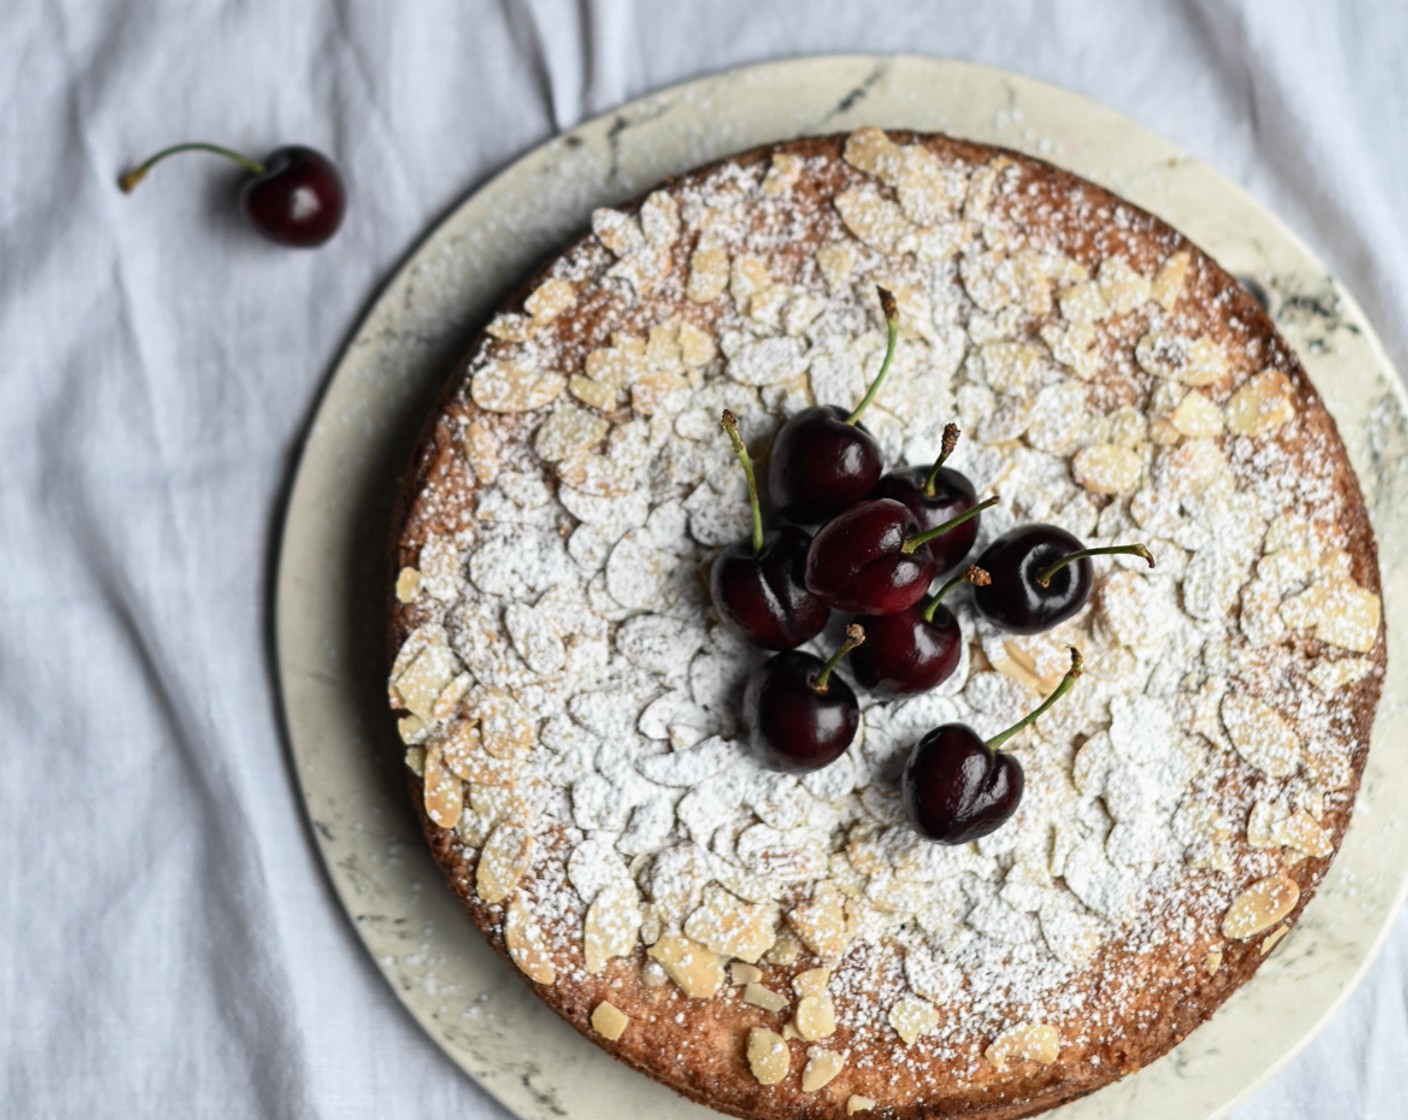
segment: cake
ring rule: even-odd
[[[486,939],[558,1014],[617,1058],[697,1101],[743,1117],[1027,1116],[1090,1092],[1158,1058],[1214,1013],[1292,929],[1333,859],[1353,809],[1386,662],[1375,547],[1360,491],[1331,417],[1261,306],[1208,256],[1155,217],[1060,169],[1016,153],[937,135],[864,130],[758,148],[676,178],[631,205],[594,212],[591,230],[509,299],[450,378],[403,482],[393,538],[390,690],[415,800],[434,859]],[[782,420],[813,403],[853,405],[887,343],[876,285],[895,293],[901,326],[894,367],[866,417],[890,464],[931,462],[950,421],[964,432],[952,462],[1001,503],[983,514],[978,547],[1019,522],[1053,522],[1096,546],[1138,538],[1158,557],[1155,570],[1124,556],[1097,559],[1090,604],[1052,631],[1020,637],[989,626],[960,595],[954,607],[966,635],[957,672],[929,694],[891,702],[861,693],[861,731],[836,763],[800,777],[763,769],[740,739],[738,694],[762,655],[713,615],[704,574],[717,550],[749,533],[744,481],[718,417],[730,408],[760,465]],[[1007,825],[968,845],[931,844],[909,827],[894,790],[909,747],[932,726],[959,720],[990,736],[1050,691],[1069,666],[1068,646],[1085,656],[1080,684],[1013,745],[1026,771],[1026,797]],[[832,649],[847,619],[837,614],[807,650]]]

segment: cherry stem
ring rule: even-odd
[[[961,525],[997,503],[1000,499],[996,494],[961,514],[923,533],[905,539],[900,550],[906,554],[912,554],[921,546]]]
[[[864,643],[866,635],[861,626],[853,623],[846,628],[846,640],[827,661],[819,673],[812,678],[809,685],[814,692],[824,695],[829,689],[829,679],[832,672],[847,654]]]
[[[1155,559],[1147,547],[1141,544],[1109,546],[1081,550],[1068,554],[1036,575],[1036,582],[1043,588],[1049,587],[1051,579],[1062,569],[1079,559],[1101,555],[1135,555],[1145,560],[1150,568],[1155,567]]]
[[[969,567],[966,571],[952,578],[942,585],[923,610],[922,617],[925,622],[932,623],[936,612],[943,598],[955,587],[961,584],[970,584],[976,586],[988,586],[991,582],[991,577],[987,571],[975,565]]]
[[[845,421],[848,425],[855,425],[878,391],[890,368],[897,344],[899,327],[898,308],[894,296],[883,287],[877,287],[883,312],[886,319],[888,336],[886,353],[881,368],[862,399]]]
[[[130,193],[146,176],[155,165],[171,155],[189,151],[206,151],[226,157],[238,163],[253,174],[262,175],[266,173],[266,167],[257,161],[229,149],[206,143],[184,143],[169,147],[158,152],[136,168],[125,173],[119,178],[119,185],[124,193]]]
[[[1003,744],[1032,724],[1042,715],[1073,686],[1076,680],[1083,672],[1083,659],[1078,649],[1070,647],[1071,667],[1054,690],[1037,708],[1011,727],[986,741],[986,746],[995,751],[1000,749]]]
[[[943,430],[940,453],[926,478],[923,491],[926,496],[931,498],[935,496],[938,473],[955,449],[961,431],[955,423],[948,423]]]
[[[747,483],[752,521],[752,545],[755,556],[762,551],[764,544],[764,530],[755,474],[751,459],[740,433],[736,416],[726,408],[722,414],[722,426],[729,436],[736,454],[743,467]]]

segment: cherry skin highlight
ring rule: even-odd
[[[240,207],[248,223],[265,238],[288,247],[315,248],[330,239],[339,229],[346,209],[346,190],[339,170],[329,158],[313,149],[300,146],[280,147],[260,162],[226,148],[206,143],[185,143],[162,150],[119,179],[121,190],[130,194],[155,165],[173,154],[196,150],[213,153],[237,162],[254,176],[241,187]]]
[[[766,532],[762,551],[755,553],[749,540],[740,541],[728,547],[714,560],[710,571],[709,592],[719,616],[759,647],[772,650],[790,650],[814,638],[823,628],[829,616],[829,607],[804,587],[803,574],[810,536],[795,526],[780,526]]]
[[[751,536],[725,549],[711,564],[709,584],[711,598],[721,618],[764,649],[789,650],[817,636],[829,616],[829,608],[803,586],[803,571],[810,538],[803,530],[788,525],[765,532],[751,458],[740,434],[736,417],[727,409],[722,412],[721,424],[731,441],[747,480],[752,526]]]
[[[968,725],[953,723],[933,728],[916,745],[906,763],[901,780],[902,799],[912,826],[926,838],[950,845],[963,844],[994,832],[1016,812],[1024,791],[1024,769],[1013,755],[994,752]]]
[[[859,420],[876,395],[891,366],[898,340],[898,308],[893,296],[883,288],[877,289],[887,326],[887,347],[882,366],[859,404],[850,412],[833,405],[809,407],[790,417],[777,433],[772,448],[768,473],[768,491],[778,515],[796,524],[811,525],[825,521],[870,495],[884,469],[880,445]]]
[[[918,525],[913,513],[897,501],[884,499],[862,502],[847,509],[822,527],[813,538],[806,559],[804,580],[808,590],[833,607],[863,615],[895,614],[914,605],[926,592],[934,574],[934,560],[923,544],[906,553],[905,542],[918,536]]]
[[[1125,545],[1088,549],[1072,534],[1056,526],[1038,523],[1018,526],[995,540],[981,553],[976,563],[990,573],[992,583],[975,591],[974,602],[980,613],[995,625],[1018,634],[1035,634],[1052,628],[1076,614],[1087,603],[1093,584],[1092,555],[1125,554],[1141,556],[1152,567],[1155,560],[1144,545]]]
[[[750,675],[744,689],[742,714],[750,745],[762,766],[778,771],[800,773],[820,769],[834,761],[850,746],[859,725],[859,707],[853,689],[833,671],[844,655],[866,639],[860,626],[849,626],[847,640],[828,662],[804,652],[794,650],[775,654]]]
[[[950,590],[962,583],[981,584],[988,576],[980,569],[973,567],[962,575],[950,581],[927,603],[920,603],[896,614],[868,619],[866,623],[867,642],[852,655],[851,667],[856,680],[878,696],[893,698],[920,694],[939,685],[953,674],[961,658],[962,633],[957,618],[941,602]]]
[[[1082,655],[1072,647],[1070,669],[1050,695],[1037,708],[1008,729],[985,742],[970,726],[956,723],[943,724],[927,733],[913,748],[901,777],[901,798],[912,826],[924,837],[945,844],[963,844],[990,834],[1011,818],[1021,803],[1025,785],[1024,771],[1018,759],[1001,751],[1004,744],[1038,719],[1072,687],[1083,671]]]
[[[945,426],[941,453],[932,467],[908,466],[886,473],[880,479],[870,497],[898,500],[914,513],[921,532],[929,530],[973,508],[977,503],[976,489],[964,474],[944,464],[956,445],[959,431],[955,424]],[[977,538],[980,520],[976,517],[929,543],[939,573],[954,569],[966,559]]]

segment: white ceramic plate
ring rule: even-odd
[[[591,208],[635,196],[668,174],[765,142],[873,125],[941,131],[1027,151],[1101,183],[1170,221],[1237,275],[1255,279],[1341,428],[1379,533],[1390,646],[1389,677],[1354,822],[1335,866],[1302,920],[1255,979],[1167,1059],[1060,1112],[1063,1119],[1127,1116],[1183,1120],[1224,1114],[1287,1062],[1336,1009],[1367,966],[1408,890],[1408,839],[1398,809],[1408,782],[1408,716],[1391,698],[1408,695],[1408,525],[1398,513],[1408,502],[1408,398],[1360,309],[1293,234],[1240,189],[1141,127],[1079,96],[1035,81],[969,64],[912,57],[845,56],[781,62],[720,74],[644,98],[542,145],[478,190],[433,231],[386,287],[342,357],[310,432],[287,513],[277,591],[277,648],[290,742],[310,819],[333,883],[368,950],[408,1009],[449,1056],[524,1120],[570,1115],[576,1120],[713,1115],[615,1062],[560,1021],[487,947],[440,879],[410,812],[400,749],[385,701],[385,579],[391,496],[427,408],[473,332],[540,259],[586,227]]]

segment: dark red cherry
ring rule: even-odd
[[[879,479],[883,467],[880,445],[858,419],[874,398],[890,368],[898,338],[898,310],[892,295],[882,287],[879,292],[888,330],[888,344],[882,367],[859,404],[849,413],[837,406],[814,406],[792,415],[774,437],[768,469],[768,489],[774,508],[781,517],[798,524],[809,525],[823,522],[847,507],[868,497]]]
[[[775,654],[749,676],[743,695],[743,721],[751,747],[763,765],[774,770],[789,772],[815,771],[831,763],[850,746],[859,724],[859,708],[853,689],[833,671],[845,654],[865,641],[864,631],[854,624],[848,628],[846,641],[826,663],[813,655],[796,650]]]
[[[790,416],[775,436],[768,466],[768,488],[774,507],[782,518],[805,526],[825,521],[844,508],[866,498],[874,488],[882,470],[881,448],[865,426],[847,421],[847,412],[836,406],[814,406]]]
[[[747,481],[752,519],[752,536],[728,547],[714,560],[710,572],[710,594],[719,616],[756,644],[768,649],[789,650],[809,640],[822,631],[830,612],[828,606],[804,588],[803,572],[810,536],[800,528],[784,525],[764,533],[752,463],[732,412],[725,410],[722,421],[743,467]]]
[[[345,186],[336,165],[321,153],[303,146],[286,146],[273,151],[262,163],[226,148],[204,143],[187,143],[164,149],[118,180],[124,192],[130,192],[160,160],[180,152],[196,150],[212,152],[234,160],[255,176],[244,183],[240,195],[241,209],[249,223],[266,238],[289,247],[314,248],[329,240],[341,226],[346,204]]]
[[[1041,706],[1007,730],[984,742],[970,726],[954,723],[942,725],[930,731],[914,746],[901,777],[902,800],[913,827],[924,837],[950,845],[964,844],[992,833],[1016,812],[1024,791],[1024,771],[1016,757],[1001,752],[1002,745],[1037,719],[1072,686],[1083,670],[1080,655],[1072,648],[1072,668]]]
[[[957,619],[942,603],[944,596],[961,583],[981,584],[988,576],[980,569],[972,566],[963,574],[949,581],[926,603],[917,604],[900,613],[868,619],[866,623],[867,642],[851,657],[851,668],[856,680],[879,696],[896,697],[919,694],[935,687],[951,676],[960,661],[962,636]]]
[[[1019,526],[996,538],[981,554],[976,563],[990,573],[991,583],[975,592],[974,601],[979,612],[996,626],[1019,634],[1034,634],[1051,628],[1076,614],[1086,603],[1094,581],[1090,556],[1114,554],[1137,555],[1153,567],[1155,560],[1143,544],[1112,546],[1088,549],[1070,533],[1053,525],[1036,523]]]
[[[996,502],[994,497],[949,522],[921,534],[913,513],[900,502],[888,499],[865,501],[849,508],[822,527],[813,538],[806,558],[805,581],[807,589],[835,608],[863,615],[886,615],[901,612],[917,603],[926,593],[934,573],[934,562],[927,544]]]
[[[964,474],[944,465],[956,444],[959,432],[955,424],[945,426],[941,455],[931,467],[908,466],[882,475],[870,497],[887,498],[902,502],[914,513],[921,531],[927,531],[974,507],[977,503],[976,490]],[[938,572],[951,571],[964,561],[976,541],[980,520],[976,517],[929,544]]]

